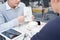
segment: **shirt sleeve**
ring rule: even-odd
[[[10,21],[6,22],[5,21],[5,20],[2,14],[0,14],[0,32],[4,30],[6,30],[14,27],[19,25],[19,22],[17,18],[14,19]]]
[[[3,24],[5,21],[1,13],[0,15],[0,24]]]

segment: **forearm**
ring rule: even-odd
[[[8,22],[4,23],[0,25],[0,32],[5,31],[3,30],[7,30],[16,26],[19,25],[18,19],[16,19],[18,18],[14,19]]]

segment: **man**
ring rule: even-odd
[[[56,19],[52,20],[45,25],[40,32],[39,32],[30,39],[33,40],[60,40],[60,17],[59,15]],[[54,11],[54,12],[59,13],[60,13],[60,0],[51,0],[51,5]]]
[[[14,27],[20,24],[23,24],[24,22],[25,15],[24,17],[23,14],[23,10],[25,6],[25,4],[19,1],[22,1],[20,0],[7,0],[7,2],[1,5],[0,6],[0,29],[1,27],[0,31],[4,29]]]

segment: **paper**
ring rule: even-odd
[[[38,26],[38,23],[34,21],[32,21],[28,23],[26,27],[27,29],[31,31],[32,30]]]
[[[26,16],[25,21],[32,21],[32,11],[31,7],[24,7],[24,16]]]

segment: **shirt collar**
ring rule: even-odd
[[[8,5],[8,2],[5,3],[6,4],[6,10],[9,10],[12,9],[11,7]],[[16,8],[20,7],[20,5],[18,5]],[[19,4],[21,4],[19,3]]]
[[[6,10],[12,9],[11,8],[8,4],[8,2],[4,3],[6,4]]]

